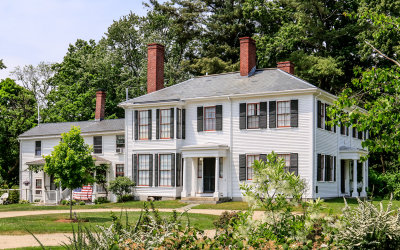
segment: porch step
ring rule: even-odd
[[[181,200],[183,202],[191,204],[215,204],[229,201],[229,198],[227,197],[182,197]]]

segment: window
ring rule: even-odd
[[[205,131],[215,131],[216,129],[216,107],[214,106],[212,107],[205,107],[205,118],[204,122],[205,126]]]
[[[349,134],[349,128],[343,124],[342,123],[340,128],[341,132],[341,136],[342,135],[348,136]]]
[[[247,104],[247,128],[250,129],[255,129],[259,128],[259,122],[260,108],[260,104],[258,103],[255,103],[251,104]]]
[[[102,136],[95,136],[93,137],[94,153],[97,154],[102,154]]]
[[[319,101],[318,102],[318,128],[320,128],[324,129],[325,127],[325,105]]]
[[[41,141],[35,141],[35,156],[41,156]]]
[[[123,150],[120,150],[125,148],[125,136],[123,135],[117,135],[116,138],[116,150],[117,148],[116,152],[118,152],[118,153],[122,151]]]
[[[317,169],[317,181],[336,181],[335,173],[336,169],[336,164],[335,166],[336,160],[336,156],[318,154],[317,157],[318,158],[317,163],[318,164]]]
[[[148,140],[149,138],[148,131],[149,133],[149,122],[150,124],[149,117],[149,111],[145,110],[147,111],[139,111],[139,139],[142,140]]]
[[[159,185],[162,186],[171,186],[171,154],[160,154],[159,157]]]
[[[150,175],[150,157],[153,155],[144,155],[144,154],[138,156],[138,186],[149,186],[150,184],[150,179],[149,181]]]
[[[116,164],[116,169],[115,176],[118,177],[123,177],[124,175],[124,164]]]
[[[283,159],[285,163],[285,171],[289,171],[290,165],[290,154],[279,154],[277,155],[278,159]]]
[[[278,101],[277,104],[277,114],[278,122],[277,127],[290,127],[290,120],[291,116],[290,109],[290,101]]]
[[[202,174],[203,162],[203,158],[198,158],[198,162],[197,175],[198,178],[202,178]]]
[[[171,137],[170,128],[171,130],[171,109],[163,109],[161,110],[160,111],[160,138],[163,139],[170,139]]]
[[[256,160],[258,161],[260,159],[259,155],[247,155],[247,180],[252,180],[253,176],[253,165]]]
[[[221,156],[219,159],[219,178],[223,178],[223,159]]]
[[[41,191],[42,187],[42,179],[36,179],[35,182],[35,189],[36,189],[35,193],[39,195],[42,194],[42,189]]]

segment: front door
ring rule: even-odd
[[[204,158],[203,163],[203,192],[206,193],[211,193],[215,191],[215,158]]]
[[[341,169],[340,167],[341,173],[341,192],[342,194],[345,193],[345,160],[341,160]]]

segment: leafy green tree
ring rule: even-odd
[[[124,195],[131,194],[132,190],[132,189],[135,185],[135,183],[129,178],[124,176],[124,177],[118,176],[120,177],[115,178],[114,180],[110,181],[109,186],[109,190],[117,196],[118,200],[119,201],[123,201],[123,199]]]
[[[58,145],[54,147],[54,149],[50,155],[44,157],[46,162],[44,168],[44,172],[50,176],[54,176],[55,183],[61,182],[62,188],[70,188],[70,199],[72,200],[72,190],[94,182],[95,181],[93,174],[95,171],[95,167],[94,160],[91,154],[92,150],[90,146],[85,143],[83,138],[80,134],[80,128],[78,127],[72,126],[70,132],[62,134],[62,139]],[[72,221],[72,201],[70,203],[70,218]]]
[[[0,59],[0,70],[3,69],[5,69],[6,68],[5,64],[4,64],[2,59]]]
[[[36,105],[34,96],[32,92],[18,85],[11,79],[8,78],[0,81],[0,163],[0,177],[10,186],[17,184],[19,173],[19,147],[18,136],[36,125]]]

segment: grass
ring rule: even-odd
[[[215,204],[201,204],[194,207],[191,208],[193,209],[212,209],[231,210],[247,210],[249,207],[247,202],[231,201],[233,202],[226,202]]]
[[[0,234],[27,234],[26,228],[34,234],[47,233],[68,233],[72,232],[72,226],[77,227],[76,223],[59,222],[56,220],[69,219],[69,214],[50,214],[48,215],[44,215],[26,216],[6,218],[0,219]],[[79,213],[78,218],[89,220],[83,224],[86,226],[91,226],[100,225],[107,226],[111,224],[112,220],[110,216],[110,212],[102,212],[98,213]],[[191,225],[203,230],[213,228],[213,221],[219,216],[199,214],[188,214]],[[135,223],[138,219],[140,215],[140,212],[128,212],[129,223]],[[165,217],[170,215],[173,213],[168,213],[160,212],[160,215]],[[125,222],[125,214],[124,211],[122,221]],[[182,219],[186,222],[186,217]],[[117,216],[121,215],[119,212]]]
[[[17,248],[12,249],[14,250],[42,250],[42,247],[38,246],[39,247],[29,247]],[[65,247],[61,246],[45,246],[45,249],[48,250],[58,250],[65,249]]]
[[[13,211],[26,211],[47,210],[69,210],[69,206],[65,205],[49,206],[38,206],[34,204],[11,204],[7,205],[0,205],[0,212]],[[91,205],[77,205],[73,206],[73,210],[86,209],[109,208],[121,208],[125,209],[132,208],[143,208],[143,201],[129,201],[131,202],[119,203],[110,203]],[[169,200],[167,201],[155,201],[153,202],[156,208],[177,208],[182,207],[188,205],[178,200]]]

